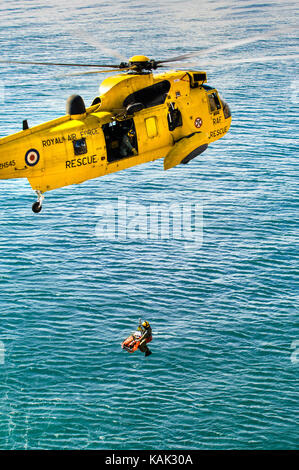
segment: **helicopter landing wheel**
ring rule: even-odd
[[[42,204],[41,206],[40,202],[37,201],[33,203],[32,207],[32,211],[35,213],[39,213],[41,211],[42,207]]]
[[[32,207],[32,211],[35,213],[39,213],[42,209],[42,201],[44,198],[44,197],[40,191],[36,191],[38,198],[38,200],[37,201],[33,203]]]

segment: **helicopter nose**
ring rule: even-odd
[[[227,118],[231,117],[231,111],[229,106],[226,101],[225,102],[222,98],[221,101],[223,108],[224,117]]]

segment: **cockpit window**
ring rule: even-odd
[[[209,94],[208,95],[210,110],[210,112],[214,112],[221,108],[221,104],[217,94],[218,93],[214,92]]]
[[[168,80],[164,80],[155,84],[137,91],[131,94],[124,100],[123,104],[126,109],[128,105],[135,103],[139,103],[143,104],[144,108],[147,108],[159,105],[164,103],[166,99],[168,93],[170,89],[170,83]]]
[[[231,117],[231,112],[229,107],[227,103],[221,98],[220,99],[220,100],[222,104],[224,116],[226,119],[230,117]]]

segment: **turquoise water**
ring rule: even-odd
[[[298,441],[298,395],[299,335],[297,311],[298,235],[297,147],[298,71],[295,59],[270,60],[275,56],[299,53],[295,32],[296,1],[261,2],[224,0],[211,2],[175,1],[127,1],[106,2],[74,1],[71,7],[59,6],[59,2],[29,1],[0,2],[0,24],[1,58],[91,62],[112,60],[109,48],[116,48],[124,58],[140,52],[159,59],[217,45],[215,51],[194,60],[197,69],[207,70],[208,82],[217,88],[230,105],[233,117],[230,133],[189,164],[164,172],[162,160],[47,194],[42,213],[34,215],[30,207],[35,198],[27,180],[0,181],[1,304],[0,345],[0,449],[296,449]],[[89,104],[97,93],[101,76],[62,77],[64,70],[29,66],[0,65],[0,136],[19,131],[23,119],[28,118],[30,126],[64,115],[66,97],[79,92]],[[140,205],[147,210],[151,204],[197,204],[202,208],[203,229],[198,225],[198,240],[158,239],[128,235],[124,240],[100,235],[101,211],[110,203],[116,205],[119,197],[131,207]],[[139,351],[130,355],[121,350],[120,343],[136,327],[139,317],[149,320],[153,329],[152,355],[146,359]],[[219,45],[276,30],[266,39],[222,50]],[[258,62],[243,61],[260,57]],[[90,42],[99,42],[98,50]]]

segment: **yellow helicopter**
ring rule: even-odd
[[[206,150],[209,144],[223,137],[229,129],[231,122],[231,115],[229,107],[221,98],[215,88],[206,85],[207,79],[205,71],[178,70],[155,74],[152,72],[167,63],[177,61],[187,58],[189,54],[166,60],[155,61],[141,55],[131,57],[128,62],[117,65],[87,64],[74,64],[14,61],[13,63],[47,65],[98,67],[110,70],[90,71],[86,73],[123,72],[104,80],[100,86],[99,94],[88,108],[79,95],[72,95],[67,102],[65,116],[30,128],[26,119],[23,123],[23,130],[19,132],[0,139],[0,179],[17,178],[27,178],[32,188],[37,194],[37,200],[31,208],[36,213],[40,212],[45,192],[64,186],[81,183],[87,180],[115,172],[163,157],[165,171],[179,164],[185,164]]]

